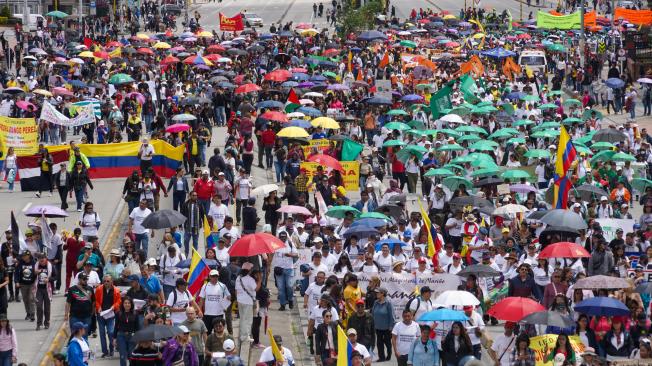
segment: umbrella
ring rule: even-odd
[[[400,245],[400,247],[404,247],[408,246],[408,244],[398,239],[392,238],[388,238],[390,239],[385,239],[380,241],[376,243],[375,247],[375,251],[377,251],[377,252],[381,250],[383,245],[388,245],[390,249],[390,251],[393,251],[396,245]]]
[[[444,168],[440,168],[434,169],[436,168],[430,168],[424,175],[424,177],[443,177],[450,176],[454,175],[454,172],[448,169]]]
[[[466,206],[470,205],[475,208],[486,207],[493,207],[493,203],[483,198],[475,196],[463,196],[457,197],[452,199],[449,203],[451,210],[456,211],[454,210],[461,209]]]
[[[340,124],[336,121],[333,119],[329,117],[319,117],[317,118],[316,118],[311,121],[311,125],[314,127],[321,127],[325,129],[338,129],[340,128]]]
[[[152,324],[140,330],[133,335],[132,339],[135,343],[149,341],[166,340],[173,337],[183,332],[177,327],[165,325]]]
[[[376,30],[371,30],[369,31],[364,31],[359,34],[357,38],[357,40],[365,41],[380,40],[384,40],[388,39],[386,34]]]
[[[625,141],[628,137],[623,133],[614,128],[608,128],[606,129],[602,129],[598,131],[593,135],[592,140],[597,142],[604,141],[613,143]]]
[[[358,216],[358,219],[363,219],[367,218],[376,219],[380,219],[388,221],[392,220],[387,216],[379,212],[366,212]],[[357,220],[360,221],[362,220]]]
[[[451,176],[443,179],[442,184],[447,187],[452,191],[456,190],[457,189],[462,185],[466,187],[466,189],[471,189],[473,186],[472,182],[465,178],[457,176]]]
[[[643,178],[634,178],[631,183],[632,187],[640,192],[645,192],[646,188],[648,187],[652,187],[652,180],[650,180]]]
[[[542,222],[547,224],[551,226],[563,226],[571,228],[577,230],[585,229],[588,227],[586,223],[582,217],[571,211],[560,209],[554,209],[548,211],[541,219]]]
[[[130,75],[121,73],[119,73],[110,77],[108,82],[111,84],[122,84],[134,82],[134,80]]]
[[[456,274],[462,277],[467,277],[470,275],[474,275],[477,277],[493,277],[500,276],[501,273],[497,271],[491,267],[487,265],[477,264],[468,266]]]
[[[641,293],[645,293],[649,294],[652,293],[652,282],[643,282],[636,287],[635,291]]]
[[[280,213],[294,214],[298,214],[308,216],[312,216],[312,213],[306,208],[302,206],[290,205],[285,205],[276,210]]]
[[[476,170],[475,169],[471,175],[471,177],[475,178],[478,177],[489,177],[497,175],[500,171],[501,170],[497,167],[487,167],[489,168],[485,168]]]
[[[51,11],[47,13],[46,12],[46,16],[57,18],[61,18],[60,19],[67,17],[69,15],[66,13],[61,11],[55,10],[56,11]]]
[[[362,225],[357,225],[359,226],[352,227],[345,231],[343,235],[346,239],[354,235],[358,237],[359,238],[366,238],[372,235],[379,234],[378,230],[372,227],[370,227]]]
[[[385,204],[380,206],[374,211],[384,214],[387,212],[386,215],[388,215],[397,220],[404,217],[405,213],[404,208],[396,204]]]
[[[547,150],[543,149],[534,149],[527,151],[524,155],[525,157],[532,158],[549,158],[551,153]]]
[[[600,198],[602,196],[608,196],[607,192],[600,188],[596,186],[588,184],[583,184],[575,189],[575,192],[580,193],[581,199],[585,201],[589,202],[596,198]]]
[[[497,303],[488,310],[487,314],[501,320],[517,322],[526,316],[535,312],[543,311],[545,310],[544,306],[531,299],[522,297],[507,297]]]
[[[455,114],[449,114],[440,118],[440,121],[451,123],[464,124],[466,123],[459,115]]]
[[[285,247],[284,243],[273,235],[266,233],[256,233],[245,235],[236,241],[230,248],[228,252],[231,257],[246,257],[255,256],[261,254],[266,254],[273,253],[278,250]]]
[[[537,257],[542,258],[587,258],[591,256],[589,252],[581,246],[577,244],[570,242],[560,242],[546,246]],[[572,213],[576,215],[578,214]]]
[[[279,189],[278,185],[274,184],[266,184],[255,188],[251,191],[252,196],[253,195],[263,195],[265,196],[274,191],[278,191]]]
[[[344,218],[349,212],[356,216],[360,215],[361,213],[359,210],[355,208],[350,206],[343,205],[341,206],[333,206],[330,208],[328,210],[325,214],[330,217],[339,218]]]
[[[529,192],[537,192],[537,188],[531,185],[527,184],[512,184],[514,185],[510,185],[510,191],[525,194]]]
[[[562,328],[566,328],[574,326],[575,324],[574,320],[555,311],[549,311],[545,310],[543,311],[535,312],[528,315],[521,319],[520,322],[526,324],[532,324],[536,325],[538,324],[557,327]]]
[[[512,169],[514,170],[508,170],[502,173],[501,176],[504,179],[516,180],[519,179],[528,179],[530,178],[530,174],[526,171],[517,169]]]
[[[314,162],[315,162],[323,166],[325,166],[331,168],[335,170],[344,171],[344,170],[340,162],[336,159],[328,155],[322,154],[318,154],[312,156],[307,159],[307,161]]]
[[[516,204],[509,204],[499,207],[494,210],[493,215],[499,216],[506,215],[521,213],[524,213],[528,211],[528,208],[524,206]]]
[[[652,78],[639,78],[637,81],[638,83],[645,84],[652,84]]]
[[[488,177],[481,179],[474,183],[474,187],[481,187],[489,185],[496,185],[504,183],[503,179],[495,177]],[[490,213],[494,210],[492,208],[488,210]]]
[[[465,291],[453,290],[447,290],[440,294],[432,303],[439,304],[446,306],[475,306],[480,304],[480,302],[474,295],[469,292]]]
[[[68,213],[58,207],[54,206],[46,205],[38,205],[30,207],[25,213],[25,216],[32,217],[42,217],[43,215],[48,218],[59,218],[68,217]]]
[[[626,305],[614,298],[608,297],[594,297],[580,302],[574,307],[575,311],[592,316],[626,316],[630,314],[630,312]]]
[[[186,217],[177,211],[173,210],[165,209],[161,209],[163,210],[156,211],[147,216],[142,222],[142,226],[149,229],[164,229],[174,227],[181,225],[186,221]]]
[[[406,144],[402,141],[398,140],[388,140],[383,143],[382,147],[390,147],[399,146],[403,146]]]
[[[261,117],[259,118],[270,121],[283,122],[288,122],[288,119],[284,112],[276,111],[268,111],[259,116]]]
[[[193,115],[189,114],[179,114],[174,116],[173,116],[172,120],[177,121],[190,121],[198,119]]]
[[[626,289],[631,287],[631,286],[627,279],[619,277],[608,276],[604,275],[593,275],[595,276],[586,277],[581,279],[576,282],[573,288],[576,289]]]
[[[626,83],[622,80],[618,78],[608,78],[604,83],[610,88],[614,89],[623,87],[625,84]]]
[[[350,228],[361,226],[365,227],[376,228],[384,226],[388,224],[388,220],[383,219],[379,218],[374,218],[366,217],[361,219],[357,219],[351,224]]]
[[[182,123],[177,123],[167,127],[164,132],[171,133],[177,133],[186,131],[190,130],[190,126],[188,124]]]
[[[240,86],[235,89],[235,94],[242,94],[254,92],[262,90],[258,85],[252,83],[248,83]]]
[[[429,322],[452,321],[469,321],[468,317],[461,311],[442,308],[442,309],[433,310],[423,314],[421,316],[417,321],[420,322]]]
[[[298,127],[286,127],[284,128],[278,132],[277,136],[279,137],[296,138],[305,138],[310,136],[305,130],[305,129]]]

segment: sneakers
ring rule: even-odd
[[[52,193],[50,193],[52,192],[48,193],[48,197],[52,197]]]
[[[41,330],[41,326],[39,325],[36,326],[36,331],[40,331]]]
[[[281,305],[279,309],[279,311],[285,311],[286,310],[285,305]]]
[[[38,198],[42,197],[41,196],[41,194],[37,192],[36,194],[35,192],[35,196]]]
[[[266,348],[266,346],[260,343],[256,343],[251,346],[251,348],[258,349],[262,349]]]
[[[81,209],[77,209],[77,212],[81,212],[82,210]]]

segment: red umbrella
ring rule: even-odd
[[[108,59],[109,57],[108,53],[105,51],[96,51],[92,54],[96,57],[104,59]]]
[[[571,242],[558,242],[558,243],[547,245],[541,252],[538,256],[538,258],[587,258],[591,256],[589,252],[586,249],[579,245]]]
[[[268,111],[259,116],[263,119],[271,121],[284,122],[288,122],[288,118],[286,117],[285,113],[278,111]]]
[[[216,54],[209,54],[204,56],[204,57],[212,62],[217,62],[218,59],[222,57],[221,55],[214,53]]]
[[[340,53],[340,50],[333,48],[325,50],[322,54],[322,56],[326,56],[329,57],[337,55]]]
[[[261,254],[272,253],[286,246],[285,244],[273,235],[265,233],[256,233],[254,234],[245,235],[236,241],[231,247],[228,252],[231,257],[247,257]]]
[[[123,45],[120,42],[116,41],[110,41],[104,46],[107,48],[117,47],[121,47]]]
[[[167,64],[171,64],[180,62],[180,59],[176,58],[178,57],[170,56],[166,56],[161,62],[161,64],[165,65]]]
[[[263,89],[257,85],[252,83],[250,83],[242,85],[235,89],[235,94],[241,94],[259,91]]]
[[[486,312],[488,314],[498,319],[508,321],[517,322],[526,316],[532,313],[545,310],[545,307],[537,302],[528,298],[520,297],[507,297],[497,303]]]
[[[338,160],[328,155],[322,154],[317,154],[308,158],[307,160],[311,162],[316,162],[320,164],[331,168],[336,170],[343,171],[345,171],[344,170],[342,166]]]
[[[191,127],[187,124],[183,123],[177,123],[167,127],[164,132],[171,133],[176,133],[180,132],[189,131]]]
[[[208,50],[206,51],[215,53],[224,52],[226,49],[224,47],[218,44],[213,44],[206,49]]]
[[[138,49],[137,48],[137,52],[143,54],[153,55],[154,53],[151,49],[143,47]]]
[[[73,96],[74,94],[70,91],[67,89],[63,87],[55,87],[51,89],[51,92],[56,95],[60,95]]]
[[[276,70],[269,73],[264,76],[264,80],[271,81],[279,82],[283,82],[287,80],[291,77],[291,74],[289,75],[285,74],[287,73],[279,72],[282,70]],[[286,71],[288,70],[283,70]]]
[[[289,71],[293,73],[306,73],[309,71],[305,68],[300,67],[296,67],[289,70]]]

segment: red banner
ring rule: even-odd
[[[652,24],[652,10],[634,10],[622,8],[616,8],[614,18],[617,20],[621,18],[630,22],[634,24],[641,25],[639,24],[648,25]]]
[[[232,31],[230,32],[240,31],[244,30],[244,25],[242,16],[239,12],[236,16],[230,18],[226,17],[223,13],[219,13],[220,23],[220,30],[223,31]]]

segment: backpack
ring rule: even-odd
[[[404,310],[411,311],[411,306],[412,302],[416,300],[417,301],[417,305],[415,311],[414,309],[415,314],[418,310],[420,306],[421,300],[419,296],[417,296],[412,298],[411,298],[406,305]]]
[[[177,300],[177,291],[175,287],[175,290],[173,292],[173,302],[172,306],[174,306],[176,304]],[[189,301],[189,303],[192,298],[192,297],[188,290],[185,291],[185,292],[188,297]],[[185,306],[189,306],[189,304]]]

